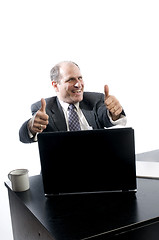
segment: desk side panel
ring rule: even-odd
[[[9,200],[10,204],[10,209],[11,215],[12,225],[14,240],[37,240],[41,239],[50,240],[54,240],[54,239],[44,227],[36,218],[26,207],[18,198],[15,193],[8,189]]]

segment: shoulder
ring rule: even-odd
[[[32,112],[35,112],[40,109],[41,105],[41,100],[40,100],[36,102],[31,105],[31,108]],[[54,97],[45,98],[46,103],[46,107],[51,105],[55,102],[56,102],[57,97],[56,96],[52,96]]]
[[[93,109],[96,105],[96,107],[102,105],[104,102],[104,95],[103,93],[93,92],[84,92],[83,99],[81,103],[80,101],[80,107],[82,108],[86,108]]]
[[[83,98],[84,100],[93,101],[97,102],[98,101],[102,100],[103,102],[104,98],[104,94],[103,93],[93,92],[84,92]]]

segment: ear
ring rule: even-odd
[[[56,81],[52,81],[52,85],[56,92],[60,91],[59,90],[58,87],[58,83]]]

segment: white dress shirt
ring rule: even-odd
[[[75,104],[74,104],[76,108],[77,113],[79,117],[79,119],[81,130],[91,130],[93,129],[91,125],[90,127],[82,111],[79,106],[79,102]],[[122,115],[121,115],[119,119],[115,121],[113,121],[110,114],[108,110],[107,109],[107,113],[111,123],[112,123],[114,127],[118,126],[119,128],[120,126],[122,127],[126,125],[127,121],[127,120],[126,116]],[[59,101],[62,107],[62,109],[64,113],[65,118],[67,127],[67,131],[69,131],[68,118],[68,108],[69,104],[65,102],[64,102],[59,99]],[[37,134],[34,136],[33,135],[30,131],[28,127],[28,133],[30,137],[31,138],[35,137],[34,138],[34,141],[37,141]],[[106,127],[105,128],[106,130]]]
[[[75,109],[76,113],[77,112],[79,119],[81,130],[92,130],[92,129],[91,125],[90,127],[86,119],[79,106],[79,102],[75,104],[74,104],[76,108]],[[68,118],[68,110],[69,104],[60,100],[59,101],[62,107],[62,109],[64,113],[65,118],[67,127],[67,131],[69,131]]]
[[[76,108],[77,113],[79,117],[80,124],[81,130],[92,130],[92,129],[91,125],[90,127],[82,111],[79,106],[79,102],[75,104],[74,104]],[[121,126],[125,126],[127,122],[126,116],[122,115],[121,115],[119,119],[115,121],[113,121],[110,114],[108,110],[107,109],[107,113],[111,123],[114,125],[112,126],[117,126],[117,125]],[[59,99],[59,101],[62,107],[64,114],[66,122],[67,128],[68,132],[69,131],[68,118],[68,108],[69,104],[65,102],[64,102]]]

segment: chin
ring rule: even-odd
[[[71,94],[68,96],[64,98],[63,99],[64,102],[66,102],[70,104],[74,104],[82,101],[83,99],[83,92],[82,94],[78,95],[80,94]]]
[[[74,100],[75,103],[80,102],[83,100],[83,95],[81,96],[75,97]]]

